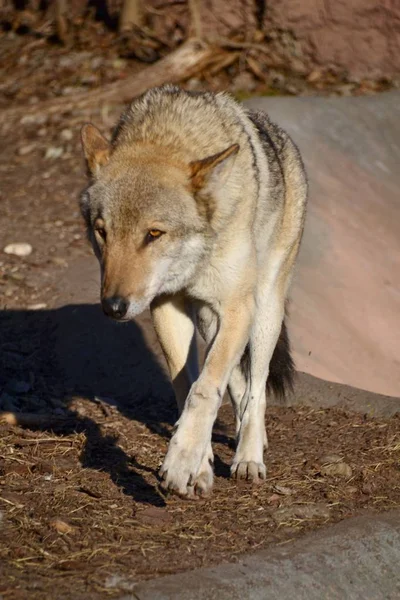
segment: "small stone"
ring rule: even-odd
[[[67,260],[62,257],[58,257],[56,256],[51,258],[51,262],[56,265],[62,267],[67,267],[68,265],[68,264]]]
[[[275,504],[280,502],[281,501],[281,497],[279,494],[275,493],[273,494],[267,498],[267,502],[270,504]]]
[[[35,303],[37,304],[32,304],[27,306],[27,309],[36,311],[37,310],[42,310],[47,308],[47,304],[45,303]]]
[[[60,134],[61,139],[64,141],[71,141],[73,138],[73,132],[69,129],[63,129]]]
[[[47,148],[44,158],[47,160],[50,159],[55,159],[59,158],[63,155],[64,151],[63,147],[59,147],[51,146]]]
[[[278,494],[283,495],[291,495],[293,492],[293,490],[289,488],[284,486],[276,485],[274,488],[274,489]]]
[[[48,118],[48,116],[44,114],[40,114],[38,115],[25,115],[25,116],[21,118],[20,123],[22,125],[43,125],[47,122]]]
[[[233,84],[233,88],[232,86],[233,91],[254,91],[256,84],[254,77],[248,72],[244,71],[235,77]]]
[[[286,90],[289,94],[296,95],[298,94],[299,90],[300,89],[296,86],[292,84],[290,84],[286,86]]]
[[[191,90],[191,91],[200,89],[202,87],[202,83],[200,79],[196,78],[192,78],[188,80],[186,84],[187,89]]]
[[[91,69],[96,70],[100,67],[101,67],[103,62],[103,58],[101,57],[96,57],[92,59],[90,64],[91,68]]]
[[[112,61],[112,66],[113,68],[118,70],[123,69],[127,66],[127,61],[123,59],[119,58],[116,58],[116,59]]]
[[[329,519],[330,515],[329,507],[326,504],[320,503],[315,504],[295,505],[280,508],[273,513],[272,517],[278,524],[287,522],[293,520]]]
[[[347,463],[343,462],[336,462],[338,463],[329,464],[322,467],[320,471],[321,475],[342,477],[348,479],[352,478],[352,468]]]
[[[26,243],[12,243],[7,245],[4,249],[5,254],[13,255],[21,257],[29,256],[32,252],[32,247],[30,244]]]
[[[61,519],[56,518],[50,522],[51,527],[53,527],[58,533],[63,534],[68,534],[72,532],[74,528],[65,521]]]
[[[336,463],[343,462],[343,457],[338,455],[332,454],[326,454],[328,455],[324,455],[319,459],[319,463],[323,465]]]
[[[308,83],[312,83],[320,80],[322,76],[322,74],[321,70],[317,69],[313,69],[315,70],[311,71],[307,78]]]
[[[36,144],[32,143],[34,144],[25,145],[20,147],[17,152],[18,152],[18,155],[23,156],[24,156],[30,153],[36,148]]]
[[[307,68],[302,61],[298,58],[292,58],[291,61],[291,68],[297,73],[301,75],[306,75],[307,73]]]

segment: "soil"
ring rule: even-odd
[[[9,77],[3,78],[1,107],[13,102],[21,104],[20,126],[2,137],[0,152],[0,249],[13,242],[31,243],[33,250],[28,257],[0,254],[0,409],[30,416],[31,426],[0,425],[0,595],[5,599],[61,597],[67,599],[114,597],[133,588],[135,582],[222,561],[234,561],[236,556],[277,543],[288,543],[305,531],[358,514],[385,510],[400,505],[400,418],[375,418],[334,408],[317,410],[306,407],[269,407],[266,419],[270,444],[267,481],[260,487],[235,483],[228,476],[234,448],[231,408],[223,405],[214,433],[216,487],[211,498],[193,503],[162,494],[156,474],[165,454],[176,414],[171,390],[147,316],[137,323],[119,327],[103,318],[85,290],[98,290],[91,256],[77,204],[78,191],[85,185],[78,130],[87,114],[53,114],[24,118],[23,103],[39,102],[67,87],[75,73],[60,73],[52,88],[48,83],[64,49],[41,42],[30,48],[25,62],[16,59],[27,47],[27,39],[9,31],[0,52],[8,59]],[[122,107],[114,106],[93,109],[92,116],[105,132],[110,129]],[[216,87],[239,75],[225,70],[220,79],[187,84]],[[93,87],[120,75],[121,63],[99,79],[85,84]],[[100,56],[106,62],[112,60],[107,47],[102,53],[95,45],[85,60]],[[46,56],[46,67],[34,70]]]

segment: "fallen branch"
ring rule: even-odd
[[[87,109],[100,104],[117,102],[124,103],[141,94],[151,87],[161,85],[166,82],[175,83],[185,80],[200,72],[216,59],[216,54],[224,54],[223,50],[194,39],[190,39],[181,46],[153,65],[126,80],[110,83],[101,88],[67,97],[62,97],[43,102],[36,106],[23,106],[0,111],[0,123],[10,128],[15,120],[23,117],[44,114],[50,115]]]

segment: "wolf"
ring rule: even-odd
[[[178,405],[179,417],[160,471],[162,487],[181,496],[195,498],[210,494],[213,482],[212,428],[225,391],[229,391],[235,415],[237,444],[231,470],[232,477],[257,482],[265,479],[264,448],[268,445],[265,427],[266,387],[281,395],[292,383],[294,369],[285,322],[285,305],[303,231],[307,199],[307,179],[299,151],[288,135],[264,113],[247,110],[226,93],[190,92],[171,84],[151,89],[135,99],[123,113],[109,142],[93,124],[85,124],[80,133],[90,182],[81,195],[80,206],[101,271],[101,303],[105,314],[119,321],[128,321],[149,307],[154,326],[168,366]],[[196,326],[207,344],[207,354],[200,374],[196,344]]]

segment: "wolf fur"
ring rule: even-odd
[[[236,418],[237,449],[231,469],[232,477],[257,481],[267,476],[262,453],[267,442],[264,421],[267,386],[280,395],[291,384],[294,370],[284,318],[286,300],[303,230],[307,197],[307,181],[300,154],[289,136],[262,112],[247,111],[227,94],[188,92],[169,84],[148,91],[133,101],[121,117],[109,143],[91,123],[82,128],[82,140],[90,181],[81,198],[81,207],[91,241],[101,266],[101,295],[104,312],[120,320],[130,320],[149,307],[160,343],[165,355],[174,387],[180,415],[160,472],[164,488],[183,496],[203,496],[211,491],[213,480],[211,437],[212,429],[224,392],[228,387]],[[203,367],[199,375],[195,334],[196,324],[209,349]]]

